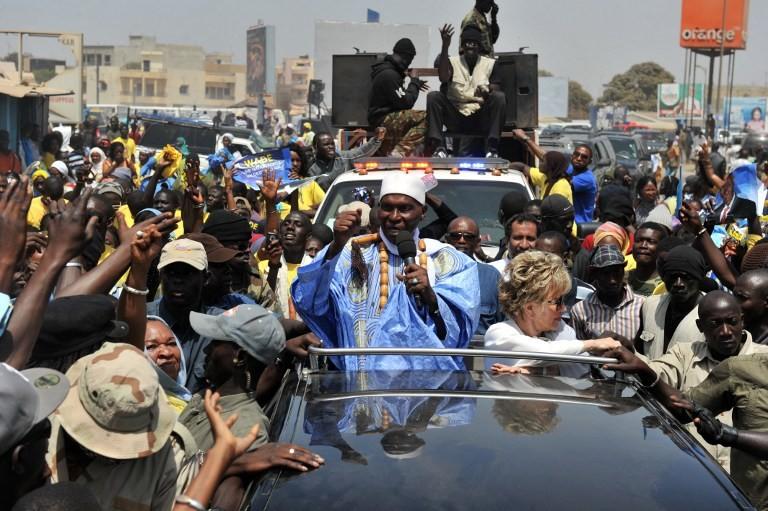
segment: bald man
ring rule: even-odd
[[[490,265],[477,261],[477,267],[480,290],[480,320],[475,335],[484,335],[490,326],[506,319],[498,304],[498,283],[500,276],[499,272]],[[446,242],[469,257],[476,260],[475,255],[480,248],[480,234],[478,225],[471,217],[459,216],[449,223],[445,238]]]
[[[737,278],[733,291],[734,296],[739,300],[744,317],[745,328],[751,333],[754,343],[762,345],[768,344],[768,269],[759,269],[746,272]]]
[[[656,371],[664,382],[677,389],[684,392],[704,381],[712,370],[721,362],[729,357],[759,353],[768,353],[768,347],[755,344],[749,331],[743,329],[742,310],[738,300],[732,295],[719,291],[713,291],[703,297],[699,304],[699,318],[695,323],[704,336],[704,341],[676,344],[663,356],[649,363],[650,367]],[[722,446],[711,446],[702,443],[726,470],[730,470],[730,449]],[[718,418],[721,422],[728,425],[732,424],[730,409],[720,414]],[[692,425],[688,425],[691,431],[701,442],[701,437],[695,431]]]

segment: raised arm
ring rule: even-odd
[[[701,150],[699,156],[699,164],[701,167],[708,182],[718,190],[722,189],[725,184],[725,180],[717,175],[711,162],[709,154],[710,154],[708,145],[706,143],[701,146]]]
[[[498,4],[494,3],[491,9],[491,38],[494,45],[497,42],[500,34],[500,30],[497,19],[499,8]]]
[[[224,165],[223,174],[224,186],[225,190],[226,198],[227,209],[234,211],[236,208],[233,192],[233,185],[232,170],[225,167]]]
[[[382,127],[377,127],[375,130],[375,136],[361,146],[347,151],[340,151],[341,158],[350,159],[355,159],[373,155],[379,148],[386,135],[386,128]]]
[[[86,205],[91,192],[87,190],[79,199],[66,206],[62,203],[52,202],[50,206],[49,243],[38,268],[17,300],[7,330],[10,335],[11,351],[4,361],[16,369],[23,369],[28,362],[39,334],[42,323],[40,319],[46,308],[61,270],[70,259],[81,252],[88,240],[92,237],[97,221],[96,217],[87,217]]]
[[[540,160],[543,160],[545,155],[545,151],[539,146],[526,134],[524,130],[518,128],[513,130],[513,134],[515,138],[523,143],[526,147],[534,156]]]
[[[174,230],[178,220],[170,217],[169,212],[134,225],[129,230],[118,214],[118,222],[121,227],[120,232],[120,244],[115,251],[105,260],[90,271],[84,274],[72,284],[63,289],[57,290],[56,297],[73,296],[87,294],[99,294],[106,293],[110,290],[129,267],[131,259],[131,242],[135,237],[136,232],[146,229],[151,225],[155,225],[164,234]]]
[[[276,179],[274,172],[266,170],[262,174],[261,194],[265,201],[267,217],[265,229],[265,232],[277,232],[280,222],[280,214],[276,208],[278,191],[281,183],[281,178]]]
[[[453,70],[449,58],[449,51],[451,40],[454,34],[454,28],[449,24],[445,24],[440,30],[441,39],[442,41],[441,52],[439,56],[438,69],[438,75],[441,83],[450,83],[453,76]]]
[[[185,164],[185,175],[186,187],[183,194],[181,210],[181,215],[185,233],[201,232],[203,227],[203,219],[204,215],[205,199],[199,190],[198,185],[200,180],[199,165],[199,159],[190,159]]]
[[[215,492],[225,473],[235,459],[245,453],[257,438],[260,426],[254,426],[243,438],[238,438],[233,435],[230,429],[237,420],[238,416],[234,415],[225,420],[220,415],[219,394],[212,394],[208,388],[205,392],[204,405],[214,437],[214,446],[208,451],[205,461],[200,471],[186,489],[185,493],[178,496],[172,511],[185,511],[201,509],[207,509]]]
[[[5,190],[0,196],[0,241],[0,288],[1,293],[10,294],[12,286],[15,268],[24,251],[26,244],[26,218],[31,199],[31,191],[28,177],[24,176],[19,180],[9,181]]]
[[[730,265],[721,251],[717,248],[709,234],[702,224],[700,217],[696,211],[691,208],[687,203],[683,202],[680,209],[680,218],[686,230],[697,236],[692,246],[699,250],[720,280],[730,289],[734,287],[737,276],[733,271]]]
[[[118,308],[118,319],[127,322],[129,329],[128,343],[144,352],[146,324],[146,298],[148,291],[147,278],[152,265],[162,248],[162,235],[155,225],[151,225],[145,229],[137,232],[130,248],[131,254],[131,267],[121,293]]]

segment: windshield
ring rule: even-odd
[[[638,160],[638,151],[634,140],[627,138],[609,138],[617,158],[625,160]]]
[[[141,145],[152,148],[159,149],[170,143],[174,143],[178,137],[183,137],[190,151],[201,154],[209,154],[215,152],[216,133],[212,129],[173,124],[155,123],[145,123],[145,132],[141,140]]]
[[[497,216],[498,208],[502,197],[512,189],[512,182],[489,181],[443,180],[431,193],[443,200],[445,205],[458,215],[471,217],[478,223],[483,243],[497,244],[504,236],[503,228],[499,224]],[[354,196],[355,190],[363,186],[374,190],[378,197],[381,181],[365,181],[340,183],[332,187],[315,220],[332,228],[336,212],[341,205],[357,200]],[[420,225],[424,227],[437,219],[436,215],[432,209],[428,208],[426,218]]]

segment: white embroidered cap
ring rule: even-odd
[[[408,196],[412,198],[422,205],[425,205],[426,187],[420,176],[413,174],[409,174],[402,172],[393,172],[388,174],[383,178],[381,187],[380,198],[390,194],[400,194]]]

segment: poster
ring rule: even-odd
[[[703,118],[704,110],[704,88],[703,84],[681,84],[674,83],[670,84],[659,84],[657,94],[658,102],[657,117],[660,118],[680,119],[693,117],[694,118]]]
[[[282,148],[259,153],[242,157],[235,161],[233,165],[233,179],[243,183],[250,188],[258,190],[262,182],[262,175],[265,169],[275,172],[275,178],[281,180],[279,191],[290,193],[305,183],[317,179],[318,175],[309,178],[292,180],[289,176],[291,165],[290,149]]]
[[[726,99],[724,103],[723,118],[732,131],[763,131],[767,128],[765,120],[767,101],[767,97],[735,97]]]
[[[267,60],[267,26],[260,26],[251,28],[247,32],[247,50],[246,91],[248,96],[254,97],[266,92]]]

